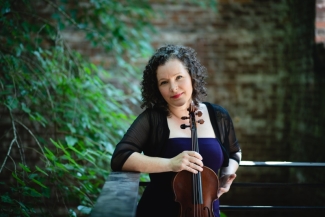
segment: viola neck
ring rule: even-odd
[[[193,174],[192,178],[192,182],[193,200],[193,204],[203,204],[202,184],[201,178],[201,174],[199,171],[197,174]],[[192,144],[192,150],[198,152],[199,152],[198,140],[197,135],[197,130],[195,124],[196,123],[192,124],[191,132]],[[194,121],[195,123],[195,120]]]
[[[194,111],[193,113],[190,113],[191,119],[191,134],[192,146],[192,150],[197,152],[199,153],[198,139],[197,135],[197,131],[195,117]]]

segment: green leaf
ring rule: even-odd
[[[51,138],[50,139],[50,140],[52,143],[53,144],[58,148],[61,149],[63,148],[61,144],[55,141]]]
[[[29,114],[31,111],[26,105],[25,103],[21,103],[22,109],[23,111]]]
[[[5,103],[10,110],[14,110],[14,109],[18,108],[19,101],[18,100],[16,97],[9,96],[6,103]]]
[[[37,166],[35,166],[36,170],[37,170],[47,176],[49,175],[45,172],[45,171],[41,169]]]
[[[90,214],[90,213],[92,209],[89,207],[81,205],[80,205],[76,208],[83,214]]]
[[[30,172],[31,172],[29,168],[23,164],[21,163],[19,163],[20,166],[24,171],[29,173]]]
[[[34,197],[42,197],[43,195],[36,190],[32,188],[30,188],[31,196]]]
[[[81,156],[86,156],[83,154],[75,148],[71,146],[69,146],[69,149],[73,150],[74,152]]]
[[[69,152],[67,151],[66,150],[64,146],[59,142],[55,142],[54,140],[50,139],[53,144],[59,149],[63,151],[63,152],[67,155],[65,156],[70,158],[71,157]]]
[[[8,194],[7,192],[5,195],[1,195],[1,201],[5,203],[11,203],[12,205],[13,201]]]
[[[31,173],[33,174],[29,174],[28,177],[29,179],[33,179],[39,175],[35,173]]]
[[[77,215],[74,210],[70,209],[69,210],[69,217],[77,217]]]
[[[58,162],[55,162],[55,166],[56,166],[67,172],[68,172],[67,168],[65,167],[66,166]]]
[[[56,161],[57,157],[53,154],[53,152],[46,147],[44,147],[44,148],[47,153],[45,154],[48,159],[49,157],[49,160]]]
[[[20,209],[24,214],[25,216],[30,217],[30,215],[25,211],[29,209],[21,202],[16,200],[14,201],[19,204],[21,209]]]
[[[31,180],[35,183],[39,185],[44,188],[48,188],[47,187],[37,180],[33,178]]]
[[[69,147],[71,147],[75,145],[78,141],[79,140],[71,136],[66,136],[65,139]]]
[[[225,213],[221,212],[220,213],[220,217],[227,217]]]
[[[14,172],[12,172],[12,176],[22,185],[25,186],[26,185],[24,181],[19,178]]]

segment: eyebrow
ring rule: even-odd
[[[176,76],[181,74],[183,73],[179,72],[177,73],[176,73],[173,75],[171,76]],[[166,78],[160,78],[158,81],[158,82],[162,80],[169,80]]]

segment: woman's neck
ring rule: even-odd
[[[181,119],[181,117],[186,116],[188,116],[188,112],[186,107],[186,109],[177,108],[179,109],[169,109],[170,114],[173,118],[174,117],[178,119]]]
[[[172,117],[173,116],[177,118],[177,119],[181,119],[181,117],[186,116],[188,116],[189,112],[188,110],[189,106],[192,101],[188,103],[187,103],[182,106],[176,107],[169,107],[169,111]]]

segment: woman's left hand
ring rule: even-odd
[[[236,174],[226,174],[228,175],[223,175],[219,180],[219,188],[218,193],[218,197],[219,199],[221,195],[228,192],[233,181],[236,177]]]

